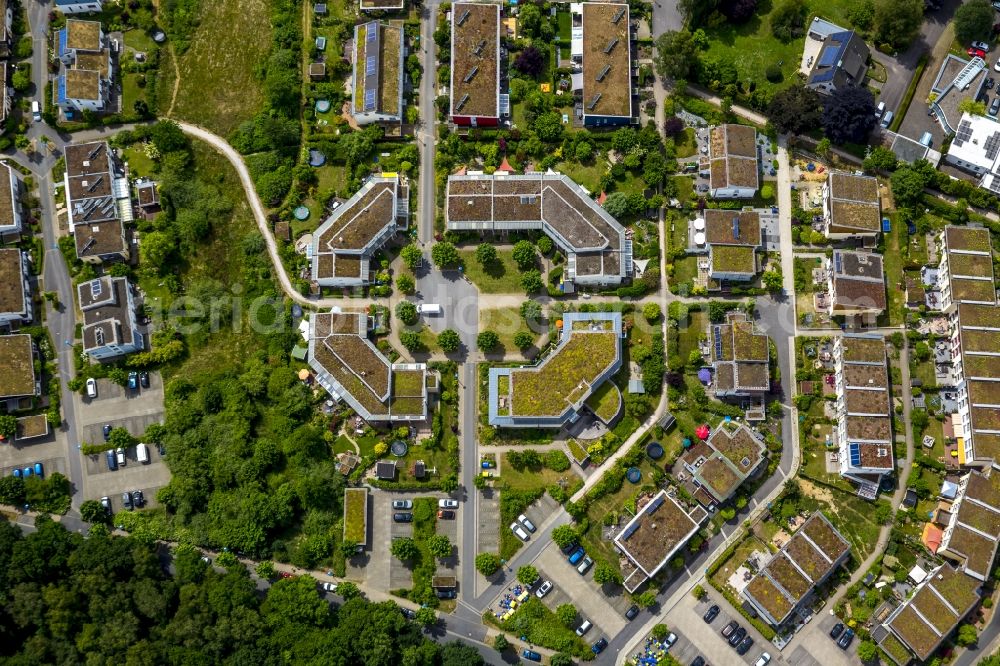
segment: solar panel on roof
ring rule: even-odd
[[[364,107],[365,111],[371,111],[375,110],[375,95],[376,91],[373,89],[365,90]]]
[[[377,70],[378,62],[376,56],[368,56],[366,59],[366,76],[371,76],[375,74]]]
[[[593,110],[600,99],[603,93],[597,92],[588,104],[588,110]]]
[[[987,139],[984,146],[987,158],[991,159],[995,159],[1000,149],[1000,132],[993,132]]]
[[[366,42],[372,42],[376,40],[377,34],[377,25],[373,22],[366,25]]]
[[[651,501],[646,511],[647,514],[651,514],[663,504],[666,499],[662,496]]]
[[[966,141],[970,139],[972,133],[970,121],[964,120],[960,122],[954,142],[956,145],[961,146]]]
[[[740,221],[739,216],[734,216],[732,220],[732,235],[735,240],[739,240],[740,236]]]
[[[852,466],[856,467],[860,466],[861,460],[860,445],[857,443],[849,443],[849,451],[850,461]]]
[[[716,326],[713,329],[714,341],[716,354],[716,358],[721,359],[722,357],[722,346],[721,331],[720,327]]]
[[[612,19],[612,23],[617,24],[619,20],[623,17],[626,11],[626,7],[622,5],[618,10]]]
[[[93,280],[90,285],[91,286],[92,298],[96,298],[101,294],[102,288],[99,280]]]
[[[599,82],[603,80],[607,75],[610,71],[611,65],[609,64],[605,66],[597,76],[596,79]]]
[[[457,23],[460,26],[467,20],[472,10],[466,9],[459,19]]]
[[[828,47],[821,52],[818,65],[822,67],[831,67],[836,64],[839,56],[839,48]]]
[[[623,532],[621,536],[621,540],[626,540],[638,529],[639,525],[636,524],[629,527]]]
[[[834,253],[835,272],[839,274],[843,272],[843,256],[839,253]]]
[[[464,83],[469,83],[475,76],[478,72],[479,66],[475,65],[470,71],[463,79]]]
[[[605,54],[610,54],[610,53],[618,43],[619,39],[615,36],[608,44],[605,48],[604,51]]]

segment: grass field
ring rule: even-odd
[[[506,452],[501,459],[499,479],[503,486],[515,490],[528,490],[547,487],[559,483],[560,479],[564,480],[568,487],[576,486],[582,481],[573,467],[563,472],[557,472],[547,468],[535,469],[525,468],[519,471],[514,468],[508,461]]]
[[[689,313],[688,322],[687,326],[682,325],[678,327],[678,354],[686,364],[691,351],[698,349],[698,342],[701,336],[706,334],[708,319],[707,313],[699,311]]]
[[[475,249],[470,250],[460,250],[460,255],[464,268],[464,273],[476,286],[483,293],[518,293],[523,291],[520,285],[521,272],[513,258],[510,250],[498,250],[498,261],[485,267],[475,259]]]
[[[592,194],[598,194],[600,187],[600,180],[607,170],[607,161],[602,157],[598,156],[591,164],[587,165],[576,162],[561,162],[556,165],[556,170],[568,176],[574,181],[582,186]]]
[[[154,163],[150,158],[146,156],[141,144],[134,144],[123,150],[124,160],[128,163],[130,173],[134,176],[142,177],[145,176],[151,176],[153,172]]]
[[[899,220],[893,219],[890,233],[885,234],[885,243],[884,266],[888,296],[888,314],[890,326],[898,326],[902,324],[905,316],[904,294],[898,286],[902,280],[903,260],[901,249],[901,243],[905,242],[906,230],[905,225]]]
[[[496,308],[479,310],[479,331],[490,329],[498,333],[503,353],[521,358],[522,354],[513,341],[514,336],[521,330],[527,330],[537,337],[539,337],[529,329],[521,316],[518,308]],[[529,358],[534,356],[533,348],[529,348],[524,356]],[[497,353],[502,352],[498,348]]]
[[[697,275],[698,267],[698,258],[692,254],[674,262],[674,274],[670,281],[671,286],[679,285],[683,283],[688,283],[692,286]]]
[[[684,158],[696,155],[697,151],[697,147],[695,131],[693,128],[689,127],[684,129],[682,133],[675,138],[676,154],[677,158]]]
[[[179,59],[180,85],[172,113],[174,117],[196,123],[222,136],[255,114],[263,103],[261,83],[254,74],[256,67],[266,60],[271,44],[270,14],[267,0],[245,0],[241,2],[200,2],[200,24],[192,38],[190,47]],[[169,107],[169,91],[165,91],[168,97],[168,106],[159,105],[164,115]],[[172,67],[168,62],[163,69]]]

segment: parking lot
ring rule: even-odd
[[[667,614],[666,623],[678,636],[678,641],[669,651],[683,664],[690,664],[700,654],[708,664],[718,666],[729,664],[754,664],[764,651],[771,655],[771,664],[788,664],[774,646],[763,638],[741,615],[734,614],[721,596],[710,591],[707,600],[698,601],[688,594]],[[747,630],[755,643],[742,657],[729,645],[721,634],[722,630],[732,619]],[[710,625],[702,617],[712,604],[719,604],[721,612]]]
[[[393,521],[392,502],[396,500],[413,500],[419,497],[430,497],[429,493],[398,492],[373,489],[371,493],[371,535],[366,557],[353,558],[353,562],[365,565],[356,569],[370,586],[386,590],[412,587],[412,571],[408,565],[390,554],[392,539],[402,537],[413,537],[413,524]],[[458,519],[465,508],[463,503],[456,511],[456,519],[437,519],[436,533],[447,535],[453,545],[457,544]],[[455,575],[455,557],[438,560],[437,575]],[[433,495],[436,500],[446,496],[442,492]],[[356,575],[353,568],[352,576]]]
[[[812,617],[812,621],[803,627],[793,639],[790,645],[785,647],[788,663],[797,666],[848,666],[855,662],[856,652],[859,641],[856,637],[847,650],[842,650],[828,634],[839,619],[828,612],[822,612]]]
[[[93,399],[77,397],[78,428],[82,442],[99,443],[104,442],[103,429],[106,424],[112,427],[123,427],[137,438],[141,437],[149,425],[163,421],[163,390],[162,381],[158,373],[150,373],[150,388],[142,388],[132,391],[104,379],[98,379],[98,396]],[[115,470],[109,469],[105,454],[84,456],[84,499],[97,499],[104,496],[110,497],[114,511],[123,510],[121,492],[142,490],[148,507],[156,505],[156,491],[168,483],[171,475],[157,446],[148,444],[149,462],[145,464],[137,462],[135,446],[126,449],[126,463]]]
[[[477,547],[475,552],[489,552],[496,553],[499,549],[499,518],[500,514],[499,503],[499,493],[491,488],[487,488],[483,491],[475,493],[478,503]]]
[[[0,476],[10,476],[15,468],[23,470],[25,466],[32,466],[37,462],[42,462],[46,476],[54,472],[58,472],[68,476],[66,456],[66,435],[61,431],[53,431],[46,436],[17,442],[11,445],[5,444],[0,447]]]

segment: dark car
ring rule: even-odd
[[[542,657],[540,653],[527,649],[522,650],[522,657],[525,659],[536,662],[541,662]]]
[[[401,608],[401,612],[408,620],[412,620],[416,619],[416,612],[411,609],[407,608]]]
[[[144,506],[145,502],[143,494],[141,490],[135,490],[132,494],[133,503],[138,509]]]
[[[591,649],[594,654],[599,654],[607,647],[608,643],[606,638],[603,637],[596,641],[593,645]]]
[[[1000,95],[994,98],[988,110],[988,114],[991,116],[996,117],[1000,111]]]
[[[438,510],[438,518],[445,519],[455,519],[456,513],[454,510]]]
[[[561,548],[562,553],[567,556],[575,550],[577,546],[577,544],[575,541]]]
[[[753,638],[748,635],[742,640],[736,648],[737,653],[740,655],[744,655],[751,648],[754,643]]]
[[[836,623],[830,631],[829,634],[832,639],[836,639],[843,633],[845,626],[841,623]]]
[[[721,633],[723,637],[728,639],[739,627],[738,623],[735,621],[731,621],[722,629]]]
[[[118,469],[115,453],[112,449],[106,452],[107,467],[110,471],[114,471]]]
[[[122,499],[123,505],[126,509],[131,510],[133,506],[131,495],[127,492],[122,492]]]
[[[142,388],[150,388],[149,372],[144,371],[139,374],[139,378],[140,384]]]
[[[729,638],[729,643],[731,647],[735,647],[746,637],[747,631],[744,627],[738,627]]]
[[[109,440],[112,429],[112,426],[109,424],[105,424],[103,427],[103,436],[105,441]]]
[[[720,609],[718,605],[712,605],[706,612],[703,616],[704,621],[707,623],[712,623],[719,613]]]
[[[395,522],[406,523],[412,522],[413,518],[412,513],[406,512],[398,512],[393,514],[393,519]]]
[[[131,390],[136,390],[138,387],[138,373],[134,371],[128,373],[128,388]]]
[[[696,659],[692,662],[691,666],[704,666],[705,664],[705,659],[701,656],[700,655],[696,657]]]
[[[639,613],[640,609],[636,605],[632,605],[625,613],[625,617],[630,621],[634,619]]]
[[[848,648],[853,640],[855,634],[852,629],[848,628],[841,636],[837,642],[838,647],[844,650]]]
[[[105,512],[108,516],[112,515],[112,510],[110,498],[107,496],[103,496],[100,500],[101,505]]]

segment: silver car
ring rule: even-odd
[[[528,531],[532,533],[536,532],[536,528],[532,522],[523,514],[520,514],[517,519]]]
[[[553,587],[553,582],[546,580],[541,585],[536,592],[536,596],[540,599],[544,597]]]
[[[392,503],[392,510],[408,510],[413,508],[413,502],[410,500],[394,500]]]

